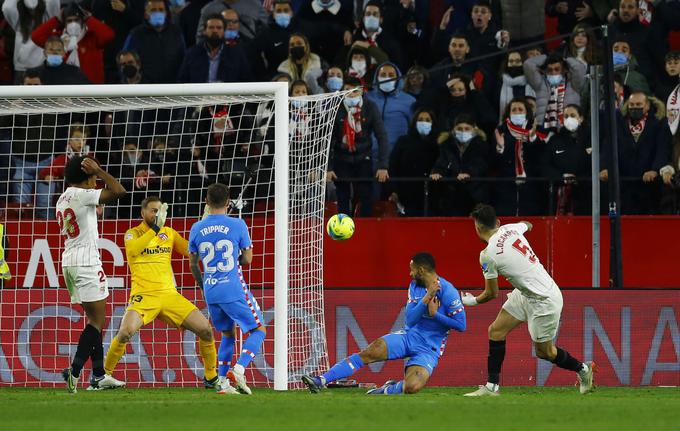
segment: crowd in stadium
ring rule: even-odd
[[[591,209],[591,155],[589,66],[602,64],[602,24],[608,24],[613,46],[614,85],[623,214],[678,214],[680,203],[680,140],[672,135],[666,116],[666,101],[680,81],[680,52],[669,49],[669,34],[680,29],[680,1],[616,0],[429,0],[191,0],[97,0],[59,4],[59,0],[3,0],[1,25],[0,78],[5,84],[32,85],[121,83],[195,83],[288,80],[291,97],[357,88],[343,101],[334,125],[327,178],[339,211],[358,216],[375,216],[376,202],[388,203],[404,216],[466,216],[477,202],[492,203],[500,215],[589,214]],[[62,180],[65,161],[73,154],[93,154],[103,164],[117,164],[129,190],[146,190],[147,186],[170,190],[176,175],[196,179],[238,170],[221,141],[185,150],[164,139],[132,140],[116,138],[114,114],[100,123],[109,125],[106,144],[92,137],[103,133],[72,121],[60,145],[28,137],[0,136],[2,154],[9,154],[0,161],[4,189],[14,202],[45,208],[31,193],[51,199],[58,194],[53,183]],[[238,122],[248,117],[234,108],[218,111],[206,108],[191,117],[197,127],[213,131],[242,127]],[[610,162],[609,133],[601,129],[600,184],[606,206]],[[557,18],[557,32],[568,35],[564,40],[546,41],[546,16]],[[3,132],[17,128],[3,123]],[[604,116],[604,103],[595,108]],[[45,210],[36,217],[52,217]]]

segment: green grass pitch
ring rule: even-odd
[[[203,389],[127,389],[115,391],[87,392],[83,390],[72,396],[61,389],[40,389],[0,388],[0,421],[2,429],[10,431],[37,430],[85,430],[160,431],[303,430],[400,430],[419,431],[442,430],[492,430],[496,431],[561,430],[575,431],[590,430],[605,430],[668,431],[680,429],[680,388],[597,388],[595,392],[585,396],[579,396],[577,388],[508,388],[501,397],[472,399],[460,396],[473,388],[429,388],[418,394],[410,396],[366,396],[361,389],[333,389],[314,395],[301,391],[278,393],[271,390],[255,389],[253,396],[220,396]]]

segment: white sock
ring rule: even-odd
[[[236,364],[235,366],[234,364],[233,370],[235,373],[243,375],[245,371],[244,367],[241,365],[240,364]]]
[[[498,384],[494,384],[489,382],[487,382],[485,386],[486,386],[486,388],[493,392],[497,392],[499,390],[499,386]]]
[[[319,376],[320,381],[323,386],[325,386],[327,382],[326,383],[326,379],[322,376]]]

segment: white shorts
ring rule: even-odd
[[[557,334],[563,303],[561,292],[558,289],[555,294],[547,298],[534,298],[523,295],[518,289],[515,289],[507,295],[507,299],[502,308],[514,317],[519,320],[527,322],[530,335],[534,342],[545,342],[553,339]]]
[[[109,297],[108,282],[100,264],[96,266],[85,266],[63,267],[63,272],[66,283],[71,299],[71,304],[79,304],[85,302],[95,302]]]

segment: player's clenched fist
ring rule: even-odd
[[[462,301],[465,306],[472,306],[479,305],[475,296],[468,292],[465,292],[462,298]]]

